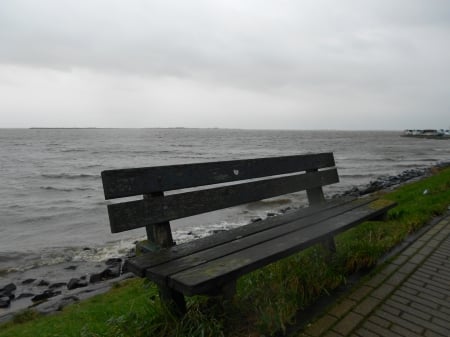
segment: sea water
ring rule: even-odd
[[[341,182],[325,188],[325,194],[330,195],[342,192],[354,186],[366,184],[378,177],[398,174],[407,169],[427,167],[438,162],[450,160],[449,142],[440,140],[417,139],[400,137],[400,132],[360,131],[296,131],[205,129],[0,129],[0,271],[15,269],[19,270],[66,261],[101,260],[114,255],[119,255],[133,246],[133,242],[145,236],[145,230],[141,229],[119,234],[110,233],[100,176],[101,170],[274,156],[279,156],[323,152],[334,152]],[[269,212],[276,212],[282,208],[295,207],[306,202],[304,192],[176,221],[172,224],[175,240],[179,242],[208,234],[214,231],[235,227],[247,223],[256,216],[263,217]]]

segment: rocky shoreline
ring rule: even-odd
[[[124,256],[109,259],[101,263],[85,262],[71,262],[29,270],[24,272],[18,272],[8,275],[8,281],[0,284],[0,323],[10,320],[17,312],[29,308],[44,314],[56,312],[68,305],[98,294],[106,292],[116,283],[134,276],[124,269],[125,259],[134,256],[134,251],[130,251]],[[380,177],[364,186],[355,187],[332,197],[345,196],[362,196],[382,190],[392,189],[404,183],[427,176],[431,173],[433,169],[449,167],[450,162],[443,162],[429,168],[411,169],[394,176]],[[275,212],[267,212],[266,217],[274,216],[290,211],[290,206]],[[252,222],[261,221],[262,217],[252,219]],[[215,230],[218,231],[227,230],[224,228]]]
[[[9,320],[19,311],[29,308],[44,314],[59,311],[64,307],[70,304],[109,290],[114,283],[134,276],[124,269],[125,256],[118,258],[111,258],[101,263],[76,262],[66,263],[13,273],[9,277],[9,283],[0,285],[0,323]]]

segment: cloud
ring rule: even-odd
[[[319,120],[305,125],[312,127],[326,123],[341,126],[330,111],[337,108],[339,115],[346,111],[354,115],[359,111],[387,118],[395,111],[419,113],[428,105],[437,111],[437,118],[442,121],[441,112],[449,108],[447,96],[442,88],[448,87],[450,71],[449,61],[450,2],[441,0],[426,3],[420,0],[384,1],[280,1],[154,1],[132,0],[126,2],[99,0],[93,1],[5,0],[0,3],[0,62],[3,70],[0,85],[11,93],[9,103],[0,103],[0,111],[27,110],[13,100],[19,93],[38,92],[40,96],[32,94],[38,107],[43,111],[65,107],[70,102],[80,110],[88,110],[98,115],[100,110],[113,110],[119,106],[141,105],[143,110],[164,111],[168,120],[161,117],[160,124],[186,123],[180,112],[183,107],[191,112],[194,125],[209,119],[206,110],[216,110],[225,116],[218,119],[217,125],[252,125],[248,119],[230,111],[234,123],[228,123],[225,109],[251,112],[276,110],[280,116],[273,114],[271,120],[285,120],[279,126],[292,125],[291,121],[307,110],[320,114]],[[57,86],[41,77],[58,77],[66,86]],[[53,101],[41,98],[51,96],[52,92],[66,99]],[[16,86],[6,85],[6,78],[16,78]],[[28,83],[33,78],[34,90]],[[14,71],[21,76],[9,76]],[[383,110],[375,112],[374,105]]]

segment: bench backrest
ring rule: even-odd
[[[144,199],[116,203],[107,205],[112,233],[143,227],[146,227],[149,234],[149,226],[166,223],[172,220],[230,207],[303,190],[307,191],[309,203],[317,203],[323,200],[322,187],[339,181],[334,159],[332,153],[312,154],[241,160],[200,163],[102,171],[102,177],[105,200],[142,195]],[[203,189],[190,189],[203,187]],[[163,194],[172,191],[167,195]]]

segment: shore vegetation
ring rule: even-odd
[[[390,192],[380,192],[380,198],[398,201],[398,206],[388,212],[387,221],[366,222],[336,237],[337,253],[330,259],[319,244],[300,253],[267,266],[239,279],[236,294],[232,301],[224,302],[200,296],[188,298],[188,314],[180,320],[170,314],[160,303],[155,284],[141,279],[132,279],[116,285],[110,292],[67,307],[60,313],[42,317],[30,309],[17,315],[12,321],[0,326],[0,337],[32,337],[36,336],[93,337],[115,336],[119,337],[144,336],[199,337],[216,336],[271,336],[282,333],[295,322],[298,312],[344,284],[348,276],[360,270],[373,268],[384,255],[402,242],[408,235],[417,231],[435,217],[447,212],[450,203],[450,168],[434,171],[433,175],[422,180],[404,185]]]

